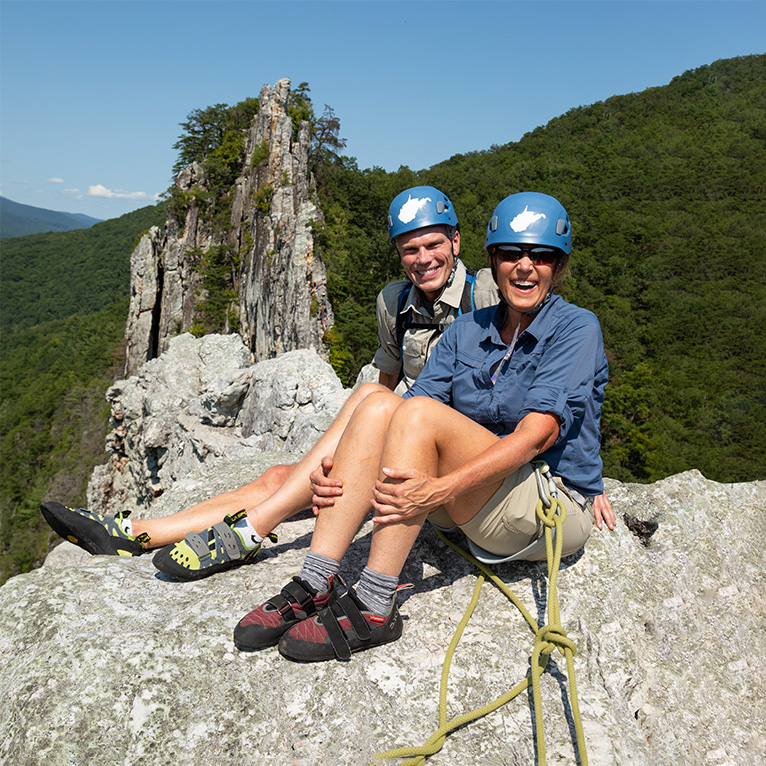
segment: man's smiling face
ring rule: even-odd
[[[422,290],[428,300],[432,302],[439,296],[451,273],[455,258],[459,254],[460,238],[459,232],[455,231],[452,241],[448,236],[449,230],[443,225],[422,228],[400,236],[396,242],[402,265],[408,277],[416,287]]]

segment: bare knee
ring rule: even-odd
[[[417,396],[402,400],[392,417],[391,424],[392,428],[398,428],[417,433],[439,424],[439,412],[441,408],[446,407],[442,403],[427,397]]]
[[[404,401],[399,395],[393,393],[384,387],[377,384],[364,384],[363,388],[367,386],[375,386],[364,393],[364,398],[358,406],[355,412],[355,416],[362,418],[366,418],[383,416],[389,418]]]
[[[280,487],[295,468],[295,464],[279,464],[273,466],[266,470],[262,476],[263,486],[264,490],[272,493]]]
[[[378,383],[365,383],[355,389],[349,398],[349,401],[355,401],[357,405],[366,399],[369,395],[377,393],[392,393],[388,388]]]

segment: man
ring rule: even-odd
[[[392,282],[379,293],[377,304],[379,346],[372,364],[379,370],[380,384],[399,393],[406,391],[418,376],[444,329],[461,313],[497,304],[500,297],[489,268],[470,274],[459,259],[460,237],[458,220],[449,197],[432,187],[424,186],[405,190],[394,199],[389,209],[388,228],[408,279]],[[160,548],[154,558],[155,566],[166,574],[181,579],[196,580],[255,560],[264,537],[275,539],[272,530],[293,513],[284,502],[273,508],[266,502],[292,472],[294,465],[273,466],[251,484],[215,497],[165,518],[130,521],[129,511],[107,516],[50,502],[40,505],[44,518],[57,533],[93,554],[139,555],[152,548]],[[356,390],[347,401],[324,439],[324,447],[339,440],[355,409],[372,390],[369,386]],[[317,464],[329,453],[317,454]]]
[[[379,370],[379,383],[401,394],[410,387],[424,366],[442,332],[461,313],[498,304],[500,297],[489,268],[469,273],[459,258],[460,246],[459,223],[451,202],[447,196],[433,187],[421,186],[404,191],[391,202],[388,219],[389,236],[397,249],[407,280],[398,280],[387,285],[377,297],[377,315],[379,346],[372,364]]]

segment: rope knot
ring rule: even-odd
[[[541,644],[541,654],[546,655],[550,655],[557,647],[561,654],[565,656],[565,649],[571,650],[573,657],[576,653],[576,644],[567,635],[565,630],[561,627],[545,625],[537,630],[535,637],[536,644]]]
[[[546,527],[553,528],[557,525],[557,519],[563,523],[566,516],[566,509],[564,504],[557,498],[548,496],[547,499],[550,504],[546,509],[542,499],[538,500],[536,506],[536,515]],[[557,508],[561,508],[559,514],[556,513]]]

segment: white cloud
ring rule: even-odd
[[[54,177],[52,177],[47,179],[49,183],[53,183],[58,184],[64,183],[63,179]]]
[[[79,189],[73,188],[63,189],[64,194],[74,197],[78,199],[82,199],[84,195],[82,193]]]
[[[130,192],[123,190],[112,190],[107,188],[101,184],[90,185],[88,191],[89,196],[120,199],[151,199],[156,198],[156,195],[151,195],[145,192]]]

